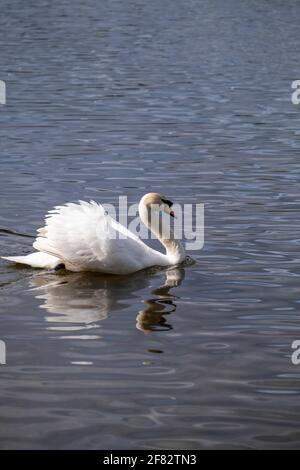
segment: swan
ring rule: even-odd
[[[174,218],[172,207],[173,203],[160,193],[147,193],[141,199],[138,206],[140,219],[155,235],[165,248],[166,253],[164,254],[149,247],[137,236],[115,220],[107,213],[102,205],[92,201],[88,202],[80,201],[56,207],[48,212],[45,219],[45,226],[37,231],[38,235],[32,246],[38,251],[25,256],[12,256],[2,257],[3,259],[37,268],[53,269],[58,270],[62,268],[74,272],[98,272],[112,274],[129,274],[153,266],[172,266],[177,265],[185,260],[185,252],[181,243],[175,236],[171,229],[163,223],[159,224],[159,217],[153,217],[153,212],[163,212]]]

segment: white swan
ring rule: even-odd
[[[56,207],[46,215],[45,226],[38,230],[38,236],[32,246],[39,252],[23,256],[2,257],[7,260],[37,268],[57,269],[63,267],[72,272],[90,271],[114,274],[129,274],[153,266],[164,266],[177,265],[185,259],[185,252],[179,240],[177,240],[169,227],[159,223],[159,217],[153,217],[153,211],[162,211],[174,217],[171,207],[173,203],[158,193],[149,193],[143,196],[139,204],[139,214],[142,221],[157,237],[166,249],[166,255],[149,247],[139,238],[107,214],[102,206],[93,201],[89,203],[81,201]]]

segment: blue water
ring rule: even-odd
[[[7,105],[0,107],[0,254],[7,255],[30,253],[35,230],[42,225],[44,214],[55,204],[80,199],[116,203],[119,195],[127,195],[131,204],[148,191],[161,191],[178,203],[205,203],[205,245],[202,251],[189,253],[196,263],[173,272],[153,271],[126,277],[113,277],[82,274],[60,274],[16,268],[2,260],[0,266],[0,337],[7,346],[7,365],[0,365],[0,449],[110,449],[297,448],[300,442],[300,367],[291,364],[292,342],[300,338],[299,249],[299,196],[300,172],[299,159],[300,107],[291,103],[291,81],[299,79],[300,7],[299,1],[177,0],[64,0],[40,1],[2,0],[0,23],[0,79],[7,82]]]

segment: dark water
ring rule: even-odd
[[[300,439],[300,366],[291,365],[291,342],[300,338],[299,199],[300,171],[299,156],[300,108],[291,103],[291,81],[299,79],[300,3],[296,1],[181,0],[85,0],[40,1],[2,0],[0,23],[0,78],[7,82],[7,105],[0,108],[1,175],[0,250],[5,255],[29,253],[34,230],[41,225],[44,213],[55,204],[71,200],[93,198],[100,202],[116,202],[119,195],[127,194],[131,203],[148,191],[164,191],[170,198],[182,203],[204,202],[206,218],[205,247],[200,253],[190,253],[197,263],[174,272],[148,272],[126,277],[106,277],[74,274],[62,275],[16,268],[1,260],[1,339],[7,343],[7,365],[0,366],[0,448],[160,449],[225,448],[299,448]]]

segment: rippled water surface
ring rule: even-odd
[[[131,204],[147,191],[163,191],[174,201],[184,203],[205,202],[205,248],[200,252],[189,253],[195,261],[193,265],[170,271],[151,271],[123,277],[43,272],[18,268],[0,261],[0,337],[7,345],[7,364],[0,366],[0,449],[85,448],[89,449],[298,448],[300,441],[300,366],[291,365],[291,342],[300,338],[299,247],[299,205],[300,171],[299,158],[300,106],[291,105],[291,82],[299,77],[300,3],[296,1],[180,0],[82,0],[40,1],[2,0],[0,23],[0,79],[7,83],[7,106],[0,106],[0,251],[6,255],[29,253],[36,227],[41,226],[44,213],[55,204],[78,199],[94,199],[100,202],[116,202],[119,195],[128,195]]]

